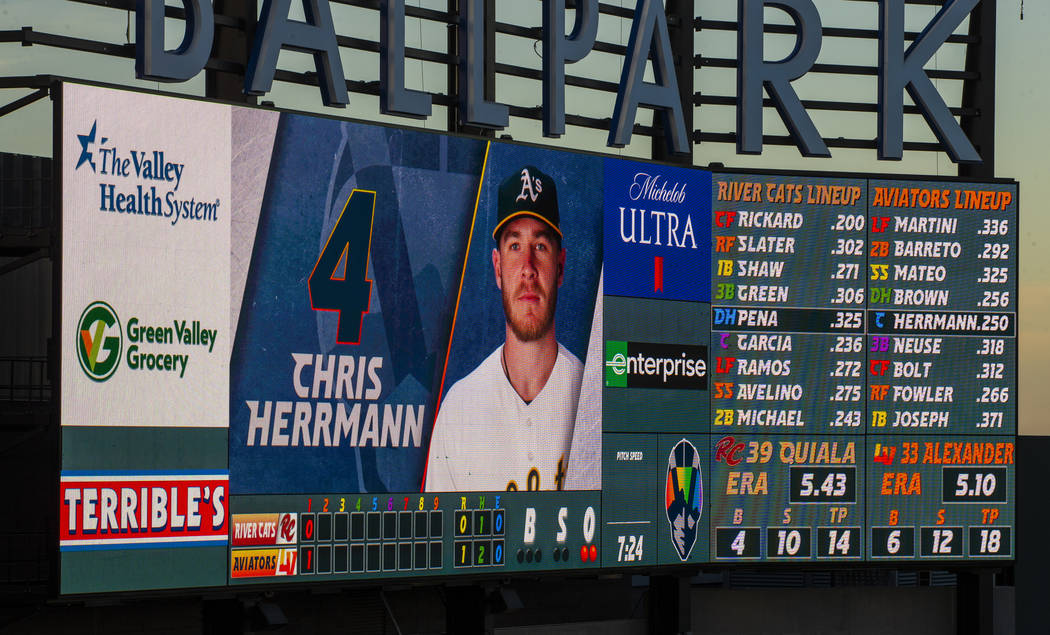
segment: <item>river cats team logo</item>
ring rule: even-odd
[[[700,461],[696,448],[687,439],[683,439],[674,446],[669,456],[665,490],[665,506],[671,533],[671,540],[682,562],[687,560],[696,541],[703,502],[703,496]]]
[[[93,380],[100,382],[107,380],[116,371],[121,355],[123,338],[119,320],[113,308],[104,302],[97,301],[90,304],[83,312],[79,320],[76,337],[76,347],[79,364],[86,375]]]

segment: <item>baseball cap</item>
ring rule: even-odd
[[[498,188],[497,216],[496,225],[492,233],[494,239],[498,239],[499,232],[507,222],[520,216],[531,216],[546,223],[555,230],[560,238],[558,201],[554,179],[533,166],[526,165],[503,181]]]

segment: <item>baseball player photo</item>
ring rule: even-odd
[[[479,197],[471,253],[465,268],[459,310],[450,351],[450,368],[453,358],[483,357],[471,370],[452,383],[439,405],[430,443],[424,486],[425,491],[476,491],[561,490],[565,486],[584,365],[600,260],[594,256],[601,243],[594,228],[573,227],[574,236],[588,236],[578,244],[567,241],[570,232],[563,214],[568,198],[556,178],[537,165],[512,162],[522,154],[517,151],[498,162],[490,155],[484,183],[499,181],[493,193]],[[488,302],[499,300],[502,310],[474,310],[467,286],[481,286]],[[472,316],[499,326],[496,345],[482,343],[489,328]],[[475,254],[488,256],[482,281],[471,278],[481,266]],[[566,281],[573,267],[580,269],[573,277],[574,298],[568,298]],[[572,202],[573,218],[584,212],[579,200]],[[592,182],[600,204],[601,180]],[[482,225],[486,225],[483,241],[476,240]],[[596,205],[589,215],[601,216]]]

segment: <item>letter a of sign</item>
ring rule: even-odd
[[[662,0],[638,0],[618,91],[608,141],[610,147],[623,147],[630,143],[638,105],[643,104],[654,108],[663,114],[664,126],[670,146],[676,154],[689,153],[689,148],[683,111],[673,61],[668,30]],[[655,84],[643,81],[646,64],[652,53],[654,60],[653,65]]]
[[[246,70],[245,92],[252,95],[263,95],[271,89],[281,48],[313,54],[324,105],[340,107],[348,104],[348,96],[336,39],[331,11],[328,0],[303,0],[306,23],[288,19],[291,0],[265,0],[259,20],[260,24]]]

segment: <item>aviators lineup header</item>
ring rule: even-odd
[[[62,233],[62,362],[61,587],[64,594],[350,580],[769,561],[1013,559],[1016,422],[1017,186],[1013,184],[712,172],[67,84],[61,107]]]

